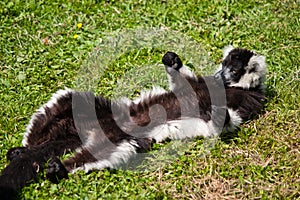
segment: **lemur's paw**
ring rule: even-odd
[[[46,175],[47,179],[51,181],[53,183],[58,183],[59,181],[60,180],[64,178],[68,178],[68,172],[64,166],[59,159],[55,157],[56,158],[53,158],[49,161],[47,170],[46,171]]]
[[[183,65],[181,60],[177,54],[173,52],[168,52],[163,56],[162,61],[163,63],[166,67],[170,67],[178,71]]]
[[[22,155],[23,155],[29,150],[25,147],[14,147],[16,148],[12,148],[9,150],[8,151],[6,155],[6,157],[8,161],[11,161],[21,156]]]

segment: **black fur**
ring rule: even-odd
[[[59,181],[60,180],[64,178],[68,178],[68,172],[64,166],[61,162],[57,157],[55,157],[49,161],[48,166],[46,171],[46,175],[47,179],[54,183],[58,183]]]
[[[163,56],[162,61],[165,66],[170,67],[178,71],[183,65],[181,60],[177,54],[173,52],[168,52]]]

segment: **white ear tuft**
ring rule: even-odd
[[[231,45],[224,47],[223,52],[223,61],[228,55],[228,54],[235,48]]]
[[[254,54],[250,59],[246,68],[247,71],[246,72],[240,79],[238,83],[231,84],[230,86],[239,87],[241,87],[245,89],[254,88],[258,86],[261,88],[259,89],[264,89],[265,86],[264,85],[265,76],[267,72],[265,57],[261,55],[258,55]]]
[[[266,61],[265,56],[259,55],[254,55],[254,57],[253,55],[249,61],[248,65],[249,69],[251,69],[255,68],[255,71],[266,73]]]

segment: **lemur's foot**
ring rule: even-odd
[[[177,54],[173,52],[168,52],[163,56],[162,61],[163,63],[166,67],[170,67],[178,71],[183,65],[181,60]]]
[[[6,155],[7,160],[10,161],[11,161],[19,157],[29,151],[26,147],[17,147],[9,149]]]
[[[47,170],[46,171],[46,175],[47,179],[51,181],[53,183],[58,183],[59,181],[60,180],[64,178],[68,178],[68,172],[64,166],[59,159],[55,157],[56,158],[53,158],[49,161]]]

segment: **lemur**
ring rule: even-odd
[[[169,79],[169,92],[157,87],[147,92],[141,94],[140,98],[133,100],[126,99],[112,100],[86,92],[78,92],[70,89],[58,90],[47,103],[40,107],[30,120],[22,142],[23,146],[10,149],[7,154],[7,159],[11,162],[2,172],[0,179],[0,195],[11,195],[31,181],[38,179],[38,174],[46,168],[46,177],[55,184],[60,179],[68,177],[68,173],[73,173],[79,170],[89,171],[117,167],[138,153],[150,150],[152,142],[161,142],[167,139],[178,139],[193,138],[198,136],[211,137],[218,135],[223,131],[233,131],[242,123],[259,114],[262,109],[265,100],[264,87],[264,80],[266,73],[265,57],[246,49],[230,47],[224,50],[223,60],[218,71],[212,76],[198,77],[184,65],[178,55],[173,52],[168,52],[163,56],[162,60]],[[61,162],[58,157],[67,152],[74,152],[74,155]]]

